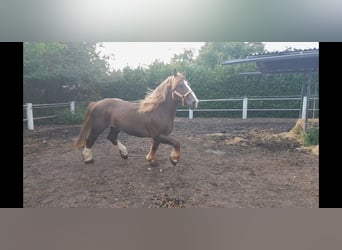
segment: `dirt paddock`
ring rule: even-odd
[[[146,208],[162,207],[189,208],[193,207],[256,208],[318,208],[318,156],[302,148],[299,142],[290,138],[281,138],[277,135],[294,127],[297,119],[258,119],[196,118],[192,120],[185,118],[176,118],[172,136],[180,141],[182,157],[178,165],[173,167],[168,158],[172,148],[166,145],[160,145],[157,153],[159,165],[152,168],[145,159],[152,139],[132,137],[120,132],[119,139],[129,150],[129,159],[122,160],[117,151],[106,138],[108,131],[103,132],[93,147],[94,164],[84,164],[82,160],[82,149],[75,149],[70,146],[79,133],[80,126],[55,126],[37,128],[33,131],[24,130],[23,150],[24,154],[24,207],[30,208],[43,207]]]

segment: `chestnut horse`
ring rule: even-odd
[[[192,109],[197,108],[199,101],[187,82],[185,78],[185,73],[181,74],[174,70],[173,75],[164,80],[156,89],[147,94],[144,100],[138,103],[125,101],[117,98],[109,98],[101,100],[97,102],[92,102],[88,105],[79,136],[75,144],[76,147],[84,147],[83,154],[84,163],[93,163],[93,158],[91,149],[99,135],[107,128],[111,128],[107,137],[118,148],[121,158],[128,159],[128,153],[127,149],[117,138],[120,130],[130,135],[138,137],[150,137],[153,141],[149,152],[146,157],[151,165],[156,163],[156,152],[160,143],[171,145],[173,149],[170,155],[170,160],[173,165],[178,164],[180,157],[180,143],[175,139],[169,136],[173,129],[174,120],[178,104],[187,105]]]

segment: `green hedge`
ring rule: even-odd
[[[54,120],[55,125],[56,124],[67,125],[82,124],[86,107],[82,108],[76,108],[74,113],[73,113],[68,109],[60,111],[57,112],[57,116]]]

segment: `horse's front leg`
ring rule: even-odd
[[[161,135],[157,137],[157,141],[159,141],[159,143],[168,144],[168,145],[172,145],[174,148],[171,153],[169,158],[171,163],[175,166],[179,161],[181,155],[180,150],[180,144],[178,141],[171,137],[169,136]]]
[[[146,161],[147,160],[149,161],[151,166],[155,165],[156,163],[156,152],[160,143],[159,140],[155,139],[153,139],[153,144],[152,144],[149,152],[146,157]]]

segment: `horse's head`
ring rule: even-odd
[[[196,95],[191,88],[190,85],[185,78],[185,73],[179,74],[178,72],[178,75],[175,69],[174,72],[173,77],[174,83],[175,83],[173,88],[172,89],[172,99],[176,101],[182,103],[183,106],[188,105],[190,109],[192,109],[197,108],[199,101],[196,96]]]

